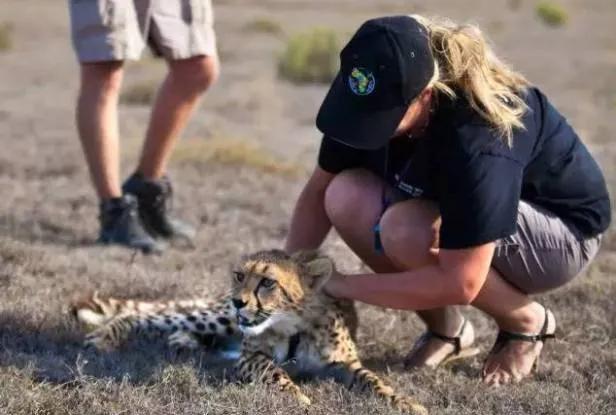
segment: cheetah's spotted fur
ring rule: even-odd
[[[368,388],[396,408],[408,413],[419,414],[427,413],[425,407],[409,396],[398,394],[377,375],[363,366],[358,356],[355,340],[357,317],[353,303],[332,298],[321,292],[320,288],[335,269],[331,259],[314,251],[304,251],[290,256],[280,250],[264,250],[245,257],[232,270],[232,292],[214,301],[193,300],[160,302],[153,302],[104,298],[94,295],[73,304],[73,313],[78,320],[94,328],[86,337],[85,343],[99,349],[108,349],[127,339],[131,333],[166,333],[171,346],[195,348],[207,341],[237,337],[241,340],[241,352],[235,364],[237,376],[244,381],[259,380],[293,394],[300,403],[310,404],[310,400],[282,367],[287,359],[292,358],[300,370],[319,376],[331,369],[343,375],[338,379],[348,387]]]

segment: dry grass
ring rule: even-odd
[[[280,77],[295,83],[330,83],[338,69],[340,44],[337,33],[333,29],[319,27],[294,35],[289,41],[284,52],[279,58],[278,71]]]
[[[13,48],[14,44],[13,38],[14,28],[13,24],[9,22],[2,22],[0,25],[0,52],[5,52],[9,51]]]
[[[553,27],[558,27],[562,26],[566,24],[568,19],[568,14],[566,10],[560,3],[550,0],[542,0],[537,3],[536,10],[537,16],[547,25]]]
[[[0,296],[0,415],[150,415],[184,414],[364,415],[393,413],[380,403],[329,382],[306,382],[302,386],[316,404],[306,411],[276,391],[252,385],[241,386],[229,384],[228,364],[202,352],[175,356],[160,343],[133,342],[117,352],[101,355],[81,347],[82,334],[66,313],[65,304],[76,295],[94,291],[146,298],[212,295],[224,289],[228,264],[246,251],[283,245],[293,205],[305,177],[263,172],[294,163],[299,153],[315,161],[320,137],[312,124],[306,125],[304,120],[312,119],[326,89],[322,84],[298,87],[291,82],[278,82],[274,58],[281,41],[270,35],[249,36],[240,29],[260,15],[298,31],[321,23],[347,34],[364,15],[416,11],[415,2],[391,1],[264,0],[260,2],[216,2],[218,36],[229,53],[219,84],[206,95],[184,136],[209,137],[213,124],[227,135],[216,134],[214,140],[181,140],[169,169],[175,188],[172,214],[200,227],[194,249],[171,249],[161,257],[145,257],[119,248],[92,246],[98,230],[97,205],[76,134],[73,115],[79,73],[66,34],[66,8],[48,0],[0,0],[3,19],[9,16],[19,36],[12,52],[0,56],[0,141]],[[442,370],[411,373],[401,371],[398,364],[423,329],[413,314],[360,306],[359,348],[367,366],[379,372],[406,393],[414,394],[430,408],[432,414],[472,415],[612,415],[616,406],[616,234],[610,229],[599,257],[585,275],[564,289],[536,298],[553,309],[558,320],[558,338],[545,347],[536,378],[517,386],[488,391],[478,380],[482,361],[496,335],[494,323],[476,310],[470,312],[483,353],[475,359]],[[526,2],[515,12],[505,12],[492,0],[436,0],[417,4],[427,12],[503,23],[493,40],[507,58],[545,89],[573,125],[583,127],[584,137],[603,164],[613,195],[616,190],[616,149],[613,145],[613,94],[597,100],[596,91],[609,92],[616,62],[610,35],[616,16],[614,0],[592,0],[575,21],[555,33],[547,33],[535,12],[534,3]],[[148,111],[124,105],[120,110],[123,153],[128,142],[123,137],[140,136],[146,125]],[[324,246],[339,262],[341,271],[354,271],[362,265],[334,234]],[[222,141],[223,137],[263,137],[250,120],[266,119],[268,142]],[[272,159],[273,150],[289,157]],[[142,76],[155,76],[147,67]]]
[[[97,249],[91,253],[81,246],[70,251],[38,243],[29,245],[5,238],[0,245],[3,275],[9,276],[0,295],[3,305],[0,321],[0,407],[8,414],[156,414],[173,413],[196,414],[330,414],[334,411],[343,415],[393,413],[377,400],[346,389],[328,380],[302,382],[302,387],[316,404],[307,411],[285,396],[258,385],[234,385],[228,372],[229,362],[216,361],[214,356],[203,353],[174,355],[160,343],[133,342],[116,352],[101,354],[80,348],[81,334],[63,310],[68,299],[76,293],[84,293],[96,287],[104,292],[123,293],[143,298],[164,298],[203,294],[209,297],[223,288],[226,268],[221,265],[237,255],[226,248],[246,237],[259,239],[266,227],[237,225],[237,211],[244,208],[237,207],[219,212],[218,220],[201,233],[199,244],[204,248],[194,253],[171,253],[169,258],[156,260],[136,256],[131,265],[130,254],[112,250]],[[398,363],[421,328],[414,317],[365,306],[360,307],[361,326],[359,344],[366,364],[390,379],[395,386],[418,397],[436,414],[540,413],[545,414],[609,414],[616,403],[614,376],[616,372],[615,323],[611,317],[616,310],[612,299],[616,293],[616,283],[603,277],[608,258],[603,258],[587,275],[565,291],[539,298],[556,311],[561,329],[558,339],[546,348],[536,379],[523,385],[492,390],[482,387],[477,380],[482,357],[455,365],[451,369],[411,373],[400,371]],[[480,333],[479,342],[485,353],[491,345],[493,328],[483,315],[473,310],[470,314]],[[246,181],[251,175],[225,167],[220,173],[234,183]],[[195,206],[199,206],[213,196],[207,191],[192,187]],[[275,210],[259,214],[260,220],[272,226],[282,221]],[[206,175],[195,179],[204,187],[220,178]],[[170,261],[185,264],[181,271],[170,269]],[[236,222],[237,234],[223,233]],[[268,195],[273,201],[282,195],[278,190]],[[273,183],[262,177],[261,186],[266,187]]]
[[[306,167],[297,163],[291,163],[280,160],[254,142],[247,140],[231,138],[217,138],[207,139],[190,139],[181,141],[177,146],[172,156],[172,161],[178,164],[190,163],[205,164],[213,162],[228,165],[251,168],[258,171],[296,178],[306,172]]]

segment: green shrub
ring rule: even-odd
[[[290,40],[284,52],[279,58],[278,73],[280,77],[295,83],[329,83],[338,71],[340,43],[337,35],[332,29],[324,28],[314,28],[308,31],[294,35]]]
[[[536,10],[538,17],[545,23],[550,26],[554,26],[555,27],[564,25],[568,19],[568,15],[565,9],[559,4],[553,1],[547,0],[543,0],[538,2]]]
[[[0,52],[9,51],[13,46],[13,30],[14,28],[12,23],[3,22],[5,23],[0,23]]]
[[[245,166],[268,173],[277,174],[290,177],[297,177],[306,172],[306,167],[298,163],[280,160],[257,143],[249,140],[221,136],[203,140],[199,139],[192,139],[182,140],[177,144],[171,157],[174,162],[204,164],[215,162],[228,165]]]

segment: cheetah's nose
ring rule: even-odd
[[[235,299],[235,298],[231,300],[234,307],[239,310],[240,309],[244,307],[247,303],[241,299]]]

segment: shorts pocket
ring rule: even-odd
[[[125,27],[127,19],[127,6],[126,1],[118,0],[70,0],[71,25],[74,33],[80,35],[86,36],[91,33],[98,32],[102,29],[109,30]]]

